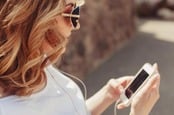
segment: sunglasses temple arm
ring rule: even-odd
[[[67,17],[69,17],[80,18],[80,15],[76,15],[64,13],[62,13],[62,16]]]

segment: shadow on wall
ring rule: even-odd
[[[173,104],[174,94],[172,90],[171,92],[171,90],[173,86],[174,76],[173,78],[174,72],[173,73],[174,67],[174,44],[173,42],[169,42],[158,40],[151,34],[143,33],[139,33],[134,37],[137,38],[133,40],[118,52],[111,58],[100,66],[97,70],[92,73],[88,74],[85,80],[85,83],[87,87],[88,91],[88,96],[92,95],[97,91],[111,78],[117,78],[121,76],[128,75],[134,75],[145,62],[149,62],[152,63],[157,62],[159,65],[159,69],[161,74],[161,78],[160,93],[161,94],[160,99],[153,110],[151,114],[154,115],[173,115],[174,111],[173,109],[174,103]],[[114,112],[114,106],[113,104],[110,108],[105,111],[103,115],[112,115]],[[125,110],[120,110],[118,111],[118,115],[124,115],[128,114],[129,110],[130,109],[123,109]]]
[[[130,39],[133,34],[135,29],[134,22],[134,5],[132,1],[133,0],[103,0],[97,1],[91,0],[87,0],[85,5],[82,9],[81,14],[81,28],[78,32],[74,32],[69,44],[68,45],[67,51],[63,57],[61,63],[56,65],[60,68],[65,71],[80,77],[81,78],[87,73],[88,73],[97,67],[120,47],[128,40]]]

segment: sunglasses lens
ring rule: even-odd
[[[75,28],[77,27],[78,21],[79,18],[73,17],[71,17],[71,19],[72,23]],[[79,15],[80,13],[80,8],[79,7],[75,8],[72,12],[72,15]]]

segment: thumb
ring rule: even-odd
[[[155,63],[154,62],[153,67],[155,71],[154,73],[159,73],[158,69],[158,65],[159,64]]]
[[[117,105],[117,109],[122,109],[128,107],[123,103],[121,103]]]

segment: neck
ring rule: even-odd
[[[4,94],[4,88],[0,86],[0,98],[2,98],[8,96],[5,92]]]

